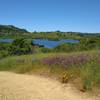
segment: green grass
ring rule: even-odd
[[[92,90],[94,88],[100,88],[100,61],[100,51],[96,50],[93,51],[76,52],[70,53],[48,53],[42,54],[44,53],[38,54],[26,55],[18,56],[14,56],[5,58],[0,60],[0,70],[3,71],[10,71],[18,73],[39,74],[44,74],[42,75],[57,77],[55,78],[60,79],[61,82],[65,82],[69,81],[78,84],[77,87],[80,83],[82,87],[79,89]],[[73,55],[77,55],[79,54],[87,54],[94,57],[94,60],[92,60],[82,65],[78,64],[76,65],[78,66],[72,65],[71,67],[67,68],[64,67],[59,65],[53,65],[51,66],[41,63],[40,60],[41,59],[48,57],[65,55],[68,56]],[[95,57],[99,58],[95,60]]]

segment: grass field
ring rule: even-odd
[[[89,90],[93,90],[97,88],[100,88],[100,51],[96,50],[92,51],[85,51],[81,52],[65,53],[48,53],[42,54],[44,53],[28,55],[16,56],[8,57],[0,60],[0,70],[3,71],[10,71],[18,73],[36,74],[53,77],[57,79],[63,83],[71,82],[75,84],[80,90],[84,91]]]

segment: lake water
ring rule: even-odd
[[[42,45],[47,48],[53,48],[61,44],[66,43],[75,43],[79,42],[79,40],[67,39],[62,39],[58,41],[51,40],[45,39],[33,39],[32,43],[33,41],[33,44],[40,45]],[[13,41],[13,39],[0,39],[0,43],[12,43]]]
[[[12,43],[13,41],[13,39],[0,39],[0,43]]]
[[[67,39],[62,39],[58,41],[51,40],[45,39],[34,39],[33,42],[35,44],[42,45],[47,48],[53,48],[61,44],[66,43],[78,43],[79,41],[80,40]]]

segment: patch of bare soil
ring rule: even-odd
[[[9,72],[0,72],[0,100],[100,100],[100,98],[98,98],[94,96],[90,96],[83,93],[82,93],[74,88],[71,84],[64,85],[55,80],[49,79],[50,78],[46,78],[39,76],[31,75],[27,75],[17,74]]]

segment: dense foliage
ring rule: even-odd
[[[51,49],[43,47],[34,45],[33,44],[31,40],[32,39],[25,39],[20,37],[15,39],[14,39],[13,43],[0,43],[0,52],[2,52],[0,55],[1,59],[4,55],[4,57],[8,55],[18,55],[27,54],[34,53],[38,53],[42,52],[45,53],[56,52],[54,53],[59,52],[76,52],[81,51],[92,50],[96,49],[94,50],[100,50],[100,36],[98,35],[94,35],[96,36],[90,36],[92,37],[89,36],[81,38],[80,42],[76,43],[64,43],[60,45],[58,45],[58,46],[54,48],[49,48]]]
[[[15,40],[14,40],[10,47],[9,46],[9,51],[10,55],[16,55],[29,54],[32,52],[31,47],[31,43],[26,40],[27,39],[20,38]]]
[[[32,53],[32,49],[31,40],[29,40],[29,41],[23,38],[17,38],[19,39],[15,39],[12,43],[8,44],[10,43],[0,43],[0,58],[7,57],[5,56],[18,55],[27,54],[31,54]]]

